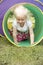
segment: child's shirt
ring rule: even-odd
[[[13,22],[12,26],[14,27],[12,28],[16,28],[16,29],[21,32],[25,32],[29,30],[29,28],[33,27],[32,26],[32,24],[31,20],[27,20],[22,28],[18,22],[17,24],[16,18]]]

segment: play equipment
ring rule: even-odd
[[[35,39],[35,44],[33,45],[32,46],[36,45],[37,44],[42,40],[43,34],[43,16],[42,12],[39,8],[32,4],[27,3],[23,3],[24,7],[25,7],[30,10],[33,14],[35,18],[35,25],[34,31]],[[30,40],[27,40],[19,42],[19,44],[18,45],[14,43],[13,37],[10,35],[9,30],[9,29],[13,28],[11,26],[12,26],[11,22],[12,24],[12,20],[11,19],[10,26],[8,24],[8,22],[7,22],[9,17],[13,14],[10,9],[6,12],[6,13],[3,20],[3,31],[7,39],[13,44],[19,47],[28,47],[32,45],[30,43]],[[34,18],[30,18],[33,20]],[[33,25],[33,27],[34,27],[34,26]]]

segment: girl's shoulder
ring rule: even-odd
[[[32,24],[31,20],[27,20],[27,24],[29,28],[30,26],[31,28]]]

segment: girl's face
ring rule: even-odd
[[[26,16],[21,16],[23,17],[16,17],[17,23],[22,24],[26,22]]]

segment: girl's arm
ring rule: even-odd
[[[17,32],[16,28],[13,28],[13,38],[15,43],[18,44],[17,37],[16,38]]]
[[[30,40],[31,44],[34,44],[34,35],[33,28],[31,27],[29,28],[30,36]]]

